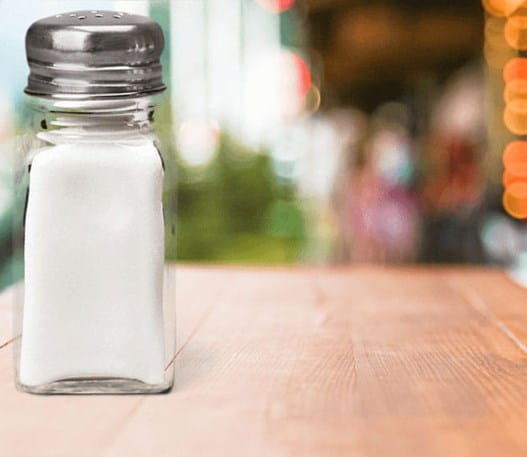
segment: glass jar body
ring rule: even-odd
[[[155,393],[169,390],[173,383],[173,360],[175,345],[175,304],[171,293],[173,272],[166,254],[175,233],[175,205],[170,202],[174,196],[166,167],[171,161],[164,156],[154,129],[154,106],[151,99],[142,98],[128,100],[59,102],[39,99],[30,103],[30,132],[20,148],[16,170],[17,193],[25,203],[20,209],[15,249],[24,253],[24,280],[18,286],[18,303],[22,305],[16,313],[15,329],[22,335],[17,345],[17,385],[22,390],[34,393]]]

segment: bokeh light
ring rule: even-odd
[[[504,151],[503,162],[505,169],[503,176],[503,184],[507,189],[512,183],[521,181],[523,182],[527,182],[527,142],[523,141],[514,141],[509,144]]]
[[[519,79],[511,81],[505,85],[504,94],[504,99],[507,104],[515,100],[527,100],[527,79]]]
[[[374,165],[377,169],[382,180],[390,186],[404,185],[409,183],[412,178],[414,171],[412,161],[411,141],[405,131],[401,129],[395,129],[391,126],[385,124],[375,135],[372,139],[371,150],[374,159]]]
[[[302,98],[306,96],[311,86],[311,73],[308,66],[304,60],[299,56],[293,52],[285,51],[284,56],[285,61],[284,64],[284,69],[289,65],[295,69],[294,73],[296,74],[297,84],[298,96]]]
[[[494,16],[500,17],[504,16],[508,16],[514,13],[523,4],[525,0],[483,0],[482,2],[485,9],[488,13]]]
[[[256,55],[248,62],[243,95],[243,101],[246,111],[244,119],[246,135],[246,140],[254,144],[258,144],[264,134],[268,134],[297,119],[304,112],[309,109],[306,98],[311,86],[311,74],[308,66],[304,60],[294,52],[286,49],[279,49]]]
[[[305,101],[304,110],[308,113],[312,114],[316,112],[319,108],[321,103],[321,94],[319,88],[312,83],[305,97]]]
[[[527,171],[527,141],[514,141],[509,143],[505,149],[503,156],[503,163],[506,168],[510,168],[521,164],[525,165]]]
[[[492,259],[498,263],[510,264],[517,257],[517,253],[522,251],[523,241],[523,236],[521,228],[507,217],[500,214],[491,214],[483,224],[481,230],[481,238],[488,254]]]
[[[263,9],[272,13],[280,13],[285,11],[291,8],[294,4],[296,0],[255,0]]]
[[[209,163],[216,152],[219,140],[220,128],[217,122],[213,120],[189,120],[182,123],[178,131],[176,138],[176,142],[178,150],[180,156],[187,165],[194,166],[202,166]]]
[[[503,186],[507,189],[512,184],[516,182],[527,182],[527,174],[515,174],[511,171],[505,170],[503,174]],[[523,170],[518,170],[521,171]]]
[[[503,78],[506,83],[514,80],[523,79],[527,79],[527,59],[518,57],[512,59],[508,61],[504,68],[503,73]]]
[[[516,218],[521,219],[527,218],[527,182],[515,182],[506,188],[503,197],[503,205],[508,214]]]
[[[504,113],[504,122],[509,131],[517,135],[527,135],[527,100],[515,100],[507,104]]]
[[[514,15],[509,17],[505,26],[504,31],[504,35],[507,42],[513,49],[523,50],[527,49],[527,16],[523,15]]]

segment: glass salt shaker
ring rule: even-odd
[[[18,191],[26,194],[19,240],[24,256],[24,280],[20,287],[24,307],[17,315],[22,336],[17,347],[17,386],[22,390],[34,393],[155,393],[169,390],[173,383],[173,361],[175,345],[175,308],[170,292],[172,270],[168,266],[168,245],[173,246],[175,227],[172,180],[167,180],[169,158],[161,154],[154,131],[155,95],[164,91],[160,58],[164,45],[163,31],[158,24],[147,17],[109,11],[75,11],[37,20],[26,32],[26,50],[30,73],[25,91],[28,96],[32,133],[18,159],[17,178]]]

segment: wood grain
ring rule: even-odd
[[[40,397],[17,392],[13,386],[11,343],[0,349],[0,457],[63,457],[282,456],[525,456],[527,450],[527,293],[498,270],[457,268],[400,268],[358,267],[342,269],[256,269],[180,267],[177,271],[178,351],[175,359],[176,385],[172,393],[159,396],[72,397],[68,396]],[[0,299],[0,320],[8,316]],[[0,341],[7,341],[13,336],[0,333]]]

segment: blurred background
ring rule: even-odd
[[[177,178],[171,175],[178,198],[177,246],[169,247],[173,261],[194,262],[278,264],[289,263],[347,264],[357,262],[491,263],[515,267],[521,273],[522,253],[527,247],[527,232],[522,220],[527,214],[507,215],[502,206],[503,149],[513,137],[503,121],[504,99],[503,68],[510,59],[521,56],[521,46],[512,46],[504,31],[511,15],[522,14],[521,1],[477,0],[287,0],[60,1],[26,0],[23,6],[12,0],[0,0],[0,36],[2,65],[0,87],[0,287],[16,279],[7,273],[21,261],[11,250],[11,218],[10,167],[14,139],[23,125],[23,90],[27,74],[23,46],[24,31],[35,18],[79,8],[112,9],[151,15],[163,25],[166,34],[165,77],[171,87],[156,119],[163,142],[177,164]]]

